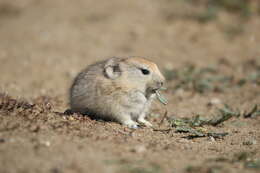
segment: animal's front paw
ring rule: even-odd
[[[138,121],[139,123],[143,124],[148,127],[152,127],[153,125],[148,121],[143,118],[139,118]]]
[[[128,128],[137,129],[138,127],[138,123],[132,120],[128,120],[128,121],[123,122],[123,125],[127,126]]]

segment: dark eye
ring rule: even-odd
[[[141,69],[142,73],[145,75],[151,74],[150,73],[150,71],[146,69]]]

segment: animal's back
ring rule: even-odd
[[[98,95],[97,90],[98,84],[100,80],[106,80],[103,76],[102,66],[104,66],[105,62],[106,61],[102,61],[95,64],[91,65],[86,68],[81,72],[78,75],[75,79],[71,87],[70,92],[70,105],[72,109],[72,110],[77,111],[82,113],[86,113],[87,112],[86,108],[91,106],[91,105],[97,101]]]

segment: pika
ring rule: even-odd
[[[89,66],[77,75],[70,89],[70,105],[72,111],[94,116],[100,118],[113,120],[122,124],[130,128],[138,128],[139,123],[143,124],[150,127],[153,125],[148,121],[145,118],[150,109],[151,103],[155,96],[157,91],[163,86],[165,79],[159,70],[156,64],[144,58],[138,57],[130,57],[126,58],[120,57],[113,57],[106,60],[101,61]]]

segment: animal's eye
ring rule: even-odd
[[[146,69],[141,69],[142,73],[145,75],[151,74],[150,73],[150,71]]]

